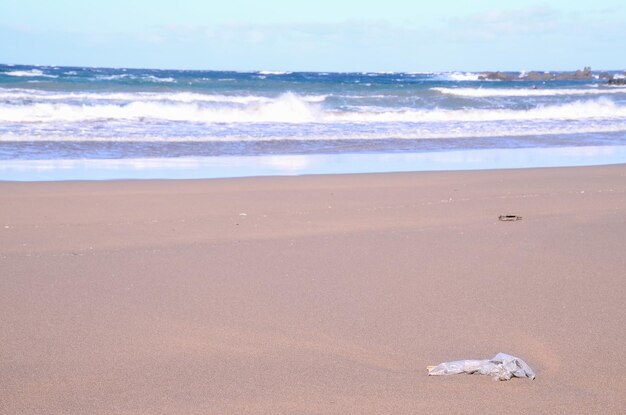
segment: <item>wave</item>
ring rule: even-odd
[[[500,109],[473,109],[451,110],[445,109],[423,110],[406,109],[396,111],[344,113],[336,118],[347,121],[392,122],[458,122],[511,121],[556,120],[569,120],[626,118],[626,106],[621,106],[605,98],[595,100],[587,101],[578,101],[566,104],[546,106],[542,105],[526,110]]]
[[[117,80],[131,77],[133,75],[129,74],[116,74],[112,75],[97,75],[94,79],[101,80]]]
[[[466,72],[443,72],[435,74],[435,79],[437,80],[462,82],[463,81],[478,81],[480,76],[478,73]]]
[[[25,105],[4,104],[0,105],[0,122],[44,122],[96,120],[140,120],[147,119],[212,123],[333,123],[352,122],[356,123],[387,122],[459,122],[555,120],[618,119],[626,118],[626,107],[603,97],[595,100],[579,101],[559,105],[539,106],[525,110],[503,109],[416,109],[412,108],[392,109],[385,107],[356,107],[350,111],[323,108],[319,102],[313,102],[293,93],[287,93],[278,97],[262,101],[256,100],[240,106],[224,105],[208,105],[195,101],[134,101],[122,103],[112,103],[80,104],[42,102]]]
[[[135,80],[147,82],[164,83],[177,83],[176,79],[171,77],[163,78],[152,75],[142,75],[138,76],[133,74],[116,74],[112,75],[97,75],[94,80],[100,81],[104,81],[129,80]]]
[[[526,97],[549,96],[593,95],[611,94],[620,93],[626,93],[626,88],[612,89],[551,89],[509,88],[497,89],[493,88],[456,88],[436,87],[430,89],[439,92],[443,94],[468,97]]]
[[[139,78],[146,81],[161,83],[173,83],[177,82],[174,78],[170,77],[163,78],[154,76],[153,75],[149,75],[147,76]]]
[[[173,92],[169,93],[137,92],[131,93],[115,92],[105,93],[83,92],[68,92],[64,93],[39,91],[15,88],[16,89],[4,89],[0,88],[0,100],[8,100],[65,101],[81,101],[86,104],[90,102],[107,101],[138,102],[144,101],[167,102],[177,102],[190,103],[199,102],[233,104],[271,103],[276,99],[268,96],[250,95],[237,95],[205,94],[189,92]],[[320,94],[307,95],[299,96],[299,98],[307,102],[322,102],[330,95]]]
[[[2,73],[3,75],[7,75],[17,77],[39,77],[54,78],[58,78],[58,76],[43,73],[43,71],[36,69],[31,69],[33,70],[26,71],[16,70],[18,71],[13,71]]]
[[[263,75],[287,75],[292,73],[293,72],[285,71],[272,71],[262,70],[264,71],[259,71],[258,74]]]
[[[235,133],[228,135],[205,132],[204,134],[168,135],[166,130],[161,129],[159,134],[135,134],[121,130],[114,136],[91,134],[64,133],[43,134],[34,132],[12,133],[0,133],[0,142],[44,141],[49,142],[108,142],[165,143],[243,142],[292,141],[376,140],[415,140],[481,138],[544,136],[568,136],[574,134],[608,134],[617,133],[623,135],[626,131],[626,124],[608,125],[602,124],[576,125],[562,123],[558,125],[548,124],[541,126],[534,126],[530,128],[526,124],[506,125],[490,125],[477,128],[473,125],[465,125],[460,128],[391,128],[373,131],[355,131],[348,129],[330,129],[324,132],[320,131],[303,133],[279,129],[268,135],[266,130],[249,131],[245,134]]]
[[[73,105],[68,103],[37,103],[26,105],[0,105],[0,122],[38,122],[106,120],[154,119],[174,121],[185,121],[215,123],[257,122],[286,122],[290,123],[307,122],[313,122],[319,118],[316,104],[305,100],[294,94],[289,93],[281,95],[278,99],[265,98],[261,100],[256,96],[252,102],[247,101],[250,97],[244,97],[245,106],[241,108],[234,108],[230,106],[204,106],[196,102],[134,101],[122,104],[105,103]],[[216,96],[209,96],[210,100]]]

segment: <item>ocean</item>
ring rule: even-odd
[[[231,175],[237,175],[237,164],[280,157],[284,160],[326,160],[326,164],[362,160],[364,164],[409,157],[426,157],[445,154],[484,154],[498,150],[529,149],[551,153],[561,149],[623,150],[626,145],[626,86],[610,86],[595,71],[590,79],[541,81],[521,80],[480,80],[480,74],[468,72],[416,73],[251,72],[0,65],[0,179],[47,179],[51,171],[64,169],[68,178],[81,178],[91,169],[119,169],[142,162],[144,166],[161,166],[160,174],[168,178],[167,167],[182,164],[193,170],[209,159],[213,165],[230,165]],[[613,76],[622,77],[624,72],[611,72]],[[432,160],[429,169],[438,165]]]

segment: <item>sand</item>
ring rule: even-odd
[[[235,179],[221,180],[0,183],[0,414],[373,414],[456,413],[479,414],[524,413],[621,413],[626,406],[626,165],[603,167]],[[484,376],[427,377],[425,366],[448,360],[491,357],[500,351],[522,357],[535,371],[538,378],[495,382]],[[521,214],[522,221],[500,222],[499,214]]]

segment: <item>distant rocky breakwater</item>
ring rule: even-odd
[[[558,81],[569,81],[602,79],[607,80],[607,84],[612,85],[626,85],[626,78],[622,77],[616,77],[616,74],[612,74],[607,72],[601,72],[596,75],[593,74],[590,67],[585,67],[584,69],[571,72],[543,72],[539,71],[521,72],[504,72],[500,71],[492,72],[482,72],[477,79],[481,80],[506,81],[529,81],[533,82]],[[626,71],[623,75],[622,76],[626,75]]]
[[[607,83],[610,85],[615,85],[626,86],[626,78],[611,78],[613,79],[609,79]]]

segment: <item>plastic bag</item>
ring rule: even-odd
[[[491,359],[477,360],[463,360],[441,363],[436,366],[428,366],[428,376],[448,375],[462,373],[475,374],[490,375],[496,380],[508,380],[515,377],[535,379],[535,374],[531,368],[520,358],[503,353],[499,353]]]

